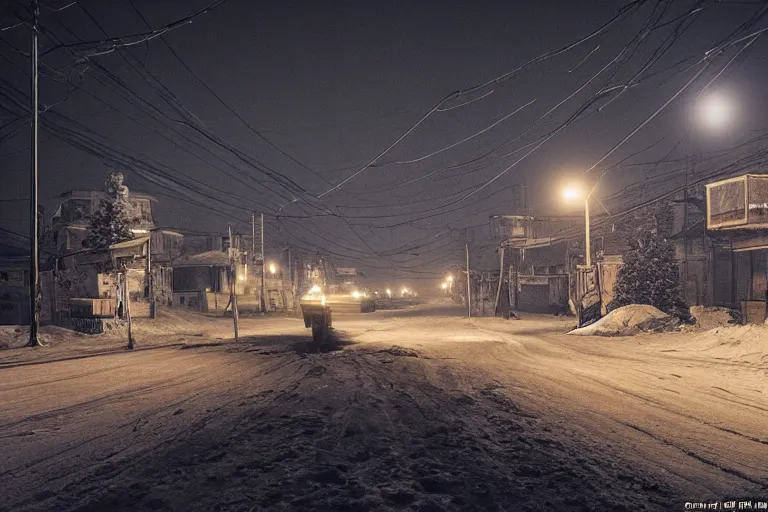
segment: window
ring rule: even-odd
[[[180,305],[185,305],[185,298],[183,295],[179,297],[179,301]]]

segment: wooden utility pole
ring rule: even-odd
[[[132,322],[130,312],[130,295],[128,287],[127,272],[127,268],[123,273],[123,285],[124,301],[126,317],[128,325],[128,343],[127,348],[132,351],[135,347],[134,339],[132,333]]]
[[[234,336],[235,342],[239,341],[239,314],[237,304],[236,286],[237,274],[237,267],[233,245],[231,226],[228,226],[229,242],[230,271],[229,273],[230,277],[229,281],[230,287],[230,302],[232,306],[233,318]]]
[[[585,200],[585,262],[587,267],[591,269],[591,246],[590,223],[589,198],[588,196]]]
[[[255,235],[256,237],[255,222],[255,214],[252,214],[252,249],[251,256],[252,268],[255,275],[256,261],[256,254],[255,250],[256,244]]]
[[[499,249],[500,256],[500,260],[499,279],[496,298],[495,302],[494,315],[498,315],[498,310],[500,299],[502,287],[503,280],[504,260],[504,253],[505,249],[502,245]]]
[[[151,241],[152,231],[148,230],[149,237],[147,241],[147,265],[146,272],[148,283],[149,306],[150,318],[156,318],[156,306],[154,288],[154,280],[151,263]]]
[[[470,258],[469,253],[468,244],[465,245],[466,251],[466,265],[467,287],[467,297],[468,313],[468,317],[471,318],[471,295],[470,272]]]
[[[291,295],[291,311],[296,311],[296,293],[294,283],[295,283],[293,273],[291,253],[290,247],[287,248],[288,266],[288,273]]]
[[[38,305],[40,304],[39,289],[39,235],[38,226],[39,222],[38,201],[38,31],[39,5],[38,0],[32,0],[33,13],[32,34],[31,68],[31,112],[32,116],[31,145],[30,201],[30,251],[29,282],[29,300],[30,330],[28,346],[33,347],[42,346],[38,337],[39,325],[39,312]]]
[[[261,247],[261,260],[262,264],[261,281],[260,305],[261,313],[265,313],[266,311],[265,283],[266,267],[264,248],[264,216],[262,212],[261,217],[261,235],[260,239]]]

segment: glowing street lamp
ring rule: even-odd
[[[563,191],[563,197],[568,200],[572,200],[576,199],[581,195],[581,191],[577,188],[574,186],[567,186]]]
[[[732,103],[725,94],[717,92],[713,92],[701,98],[696,106],[698,117],[701,123],[709,129],[716,131],[721,131],[729,126],[733,118],[734,110]]]
[[[585,212],[585,262],[587,267],[591,268],[591,254],[590,231],[589,200],[591,193],[584,196]],[[565,199],[570,201],[575,200],[583,196],[581,188],[577,186],[567,186],[563,191],[563,196]]]
[[[444,282],[444,283],[441,284],[441,288],[444,290],[446,290],[448,288],[448,284]]]
[[[276,266],[274,264],[270,264],[269,266],[269,270],[272,275],[274,275],[276,272]]]

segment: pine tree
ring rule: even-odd
[[[135,238],[130,228],[131,222],[131,207],[128,197],[128,189],[123,183],[123,173],[111,173],[105,184],[105,191],[108,196],[100,201],[99,208],[91,217],[90,228],[85,243],[88,247],[97,248],[102,248]]]
[[[678,266],[674,259],[674,247],[658,233],[656,217],[650,214],[644,218],[633,218],[633,228],[627,232],[627,238],[630,248],[624,257],[624,264],[619,268],[615,290],[615,299],[612,306],[619,307],[631,304],[646,304],[651,305],[668,314],[686,317],[686,308],[681,298]]]

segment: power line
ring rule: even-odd
[[[83,41],[76,43],[64,44],[60,44],[44,52],[41,57],[61,48],[73,49],[75,51],[86,46],[99,46],[107,44],[111,45],[107,49],[99,50],[83,56],[88,57],[107,54],[124,47],[128,47],[148,41],[190,23],[196,18],[205,14],[229,1],[227,0],[218,0],[214,2],[190,15],[175,21],[159,29],[141,33],[92,41]],[[125,39],[137,39],[133,41],[125,41]]]
[[[415,123],[391,145],[366,165],[338,184],[329,189],[318,196],[320,198],[338,189],[363,172],[396,145],[404,139],[414,130],[442,107],[445,103],[484,88],[494,83],[501,83],[520,71],[529,67],[535,63],[551,58],[566,52],[592,39],[606,30],[629,12],[646,2],[648,0],[636,0],[621,8],[613,18],[589,34],[576,41],[555,50],[547,52],[527,61],[514,69],[484,83],[451,93],[442,99]]]
[[[326,183],[330,183],[315,171],[286,152],[270,140],[264,136],[262,132],[256,129],[234,109],[219,95],[193,70],[189,66],[166,40],[163,36],[160,38],[164,45],[185,69],[212,95],[231,113],[236,117],[253,133],[262,140],[284,156],[310,172]],[[136,6],[133,0],[129,0],[131,5],[135,11],[148,27],[151,28],[149,22]]]

